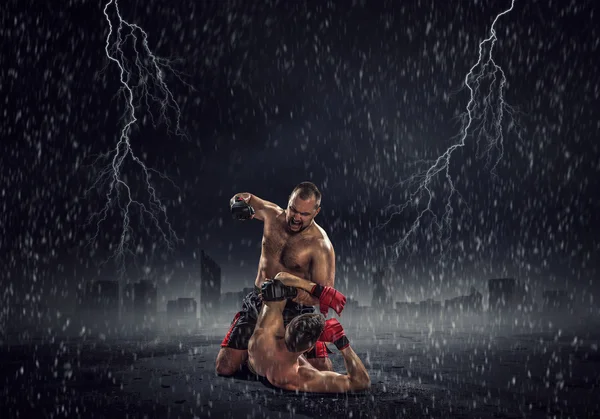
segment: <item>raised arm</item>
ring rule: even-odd
[[[237,193],[232,197],[230,201],[230,205],[233,212],[233,207],[235,203],[241,200],[252,208],[253,214],[248,218],[254,218],[259,220],[264,221],[265,218],[269,211],[276,211],[278,207],[277,205],[271,202],[262,199],[251,193],[243,192],[241,193]]]
[[[285,334],[282,312],[286,304],[286,300],[281,301],[264,301],[258,317],[256,326],[253,331],[248,343],[248,364],[252,364],[252,368],[260,368],[256,371],[260,371],[265,376],[268,369],[269,359],[273,357],[273,352],[278,349],[277,341],[282,338]]]
[[[263,303],[263,308],[262,308],[257,321],[257,328],[284,329],[283,316],[283,311],[286,305],[288,298],[293,298],[297,293],[296,288],[286,287],[281,281],[271,280],[265,280],[261,287],[261,292]]]
[[[263,301],[263,305],[260,312],[259,316],[257,320],[256,329],[269,329],[275,331],[279,329],[284,330],[283,316],[282,314],[285,307],[287,300],[281,301]]]

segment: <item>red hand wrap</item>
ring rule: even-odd
[[[328,358],[328,354],[327,347],[325,343],[320,341],[317,341],[315,345],[315,358]]]
[[[311,294],[319,298],[320,306],[323,306],[320,310],[325,316],[327,312],[327,308],[331,308],[339,315],[340,315],[346,303],[346,297],[340,292],[331,287],[327,286],[324,287],[320,285],[316,284],[311,290]]]
[[[337,319],[330,319],[325,322],[325,327],[323,331],[318,340],[322,342],[332,342],[332,343],[345,336],[345,333],[342,326]]]
[[[347,337],[346,336],[342,336],[342,337],[335,341],[334,344],[337,348],[340,351],[350,346],[350,343]]]

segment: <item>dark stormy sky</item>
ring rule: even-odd
[[[404,214],[390,219],[385,206],[404,203],[414,188],[392,186],[422,169],[421,160],[435,159],[460,138],[461,122],[469,100],[464,78],[478,60],[479,43],[489,36],[494,17],[511,6],[511,1],[306,2],[302,1],[119,1],[122,18],[148,32],[147,45],[156,56],[171,60],[172,72],[164,69],[162,76],[180,110],[180,127],[185,136],[172,135],[177,115],[171,107],[160,121],[160,91],[151,83],[155,74],[131,74],[137,122],[129,134],[132,151],[148,166],[172,180],[153,174],[151,184],[169,216],[155,224],[132,209],[129,240],[132,252],[124,257],[128,278],[159,277],[174,260],[190,264],[194,252],[204,249],[223,266],[225,292],[252,285],[260,252],[261,222],[235,223],[229,215],[228,200],[235,192],[248,191],[285,207],[292,186],[307,179],[316,183],[323,191],[323,209],[316,221],[326,229],[337,253],[337,287],[363,302],[370,301],[369,280],[378,264],[393,264],[393,245],[409,230],[426,200],[413,201]],[[449,171],[458,194],[449,203],[453,210],[443,260],[430,216],[424,218],[395,264],[396,300],[454,297],[474,285],[484,292],[484,279],[511,274],[527,282],[538,295],[545,288],[568,287],[589,302],[590,293],[598,295],[600,210],[599,95],[598,63],[600,10],[595,1],[516,1],[512,11],[498,19],[493,57],[505,74],[504,99],[513,107],[515,120],[503,117],[503,156],[492,150],[493,159],[499,158],[495,176],[477,152],[477,137],[469,134],[463,147],[453,153]],[[119,265],[109,258],[123,231],[124,188],[98,228],[94,215],[105,207],[109,183],[96,182],[110,162],[120,134],[128,116],[118,65],[108,59],[105,49],[110,25],[102,11],[107,1],[9,1],[0,6],[2,116],[0,162],[0,256],[4,299],[73,296],[72,290],[86,280],[117,277]],[[121,172],[136,199],[147,199],[141,169],[128,157]],[[133,71],[139,64],[152,65],[139,40],[125,39],[122,57]],[[443,215],[450,184],[441,176],[432,181],[432,214]],[[179,238],[169,253],[159,231],[168,221]],[[119,19],[113,6],[106,11],[115,29]],[[497,90],[482,90],[497,101]],[[138,83],[145,80],[150,86],[145,92]],[[488,140],[480,137],[480,152]]]

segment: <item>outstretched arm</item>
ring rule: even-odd
[[[328,309],[331,308],[339,315],[340,315],[346,303],[346,297],[341,293],[330,286],[323,286],[314,282],[307,280],[285,272],[280,272],[274,277],[285,285],[299,289],[299,296],[302,294],[310,296],[310,298],[316,300],[319,304],[321,313],[327,317]],[[298,302],[298,297],[293,300]]]
[[[307,280],[286,272],[279,272],[273,279],[280,280],[284,285],[293,287],[304,290],[307,292],[311,292],[312,288],[316,285],[314,282]],[[315,304],[318,303],[318,298],[317,301]]]

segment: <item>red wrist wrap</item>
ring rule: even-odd
[[[338,350],[342,350],[349,346],[350,344],[348,338],[345,336],[340,337],[342,338],[337,339],[334,343]]]
[[[320,298],[321,295],[323,291],[324,287],[318,284],[315,284],[311,290],[311,294],[318,298]]]

